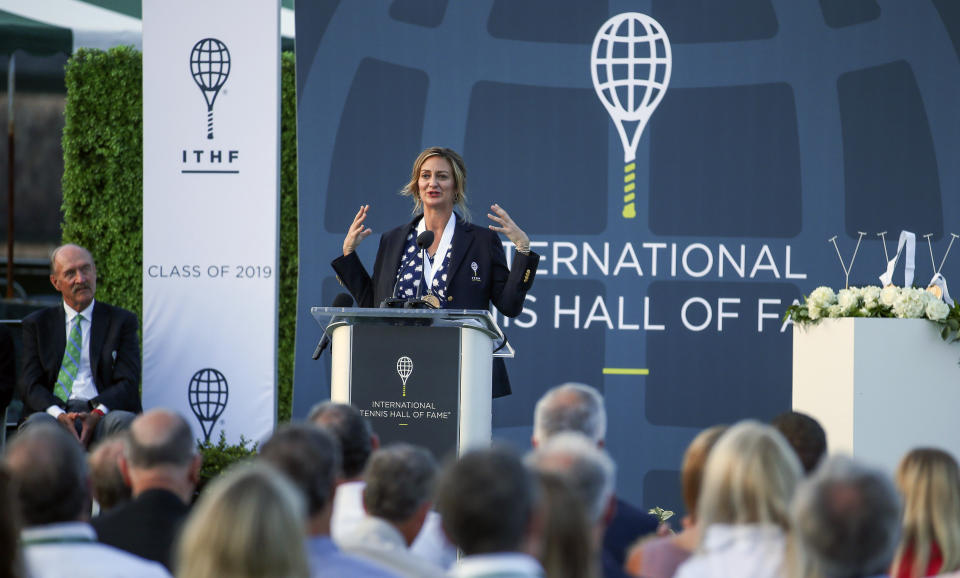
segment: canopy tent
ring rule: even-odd
[[[16,52],[17,90],[63,90],[63,65],[67,57],[80,47],[104,49],[120,45],[132,45],[140,49],[142,32],[141,0],[0,0],[0,89],[5,90],[10,56]],[[292,51],[294,44],[294,0],[282,0],[281,17],[282,49]]]

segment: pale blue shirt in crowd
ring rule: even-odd
[[[536,559],[526,554],[514,552],[497,553],[468,556],[461,559],[458,565],[453,567],[448,575],[455,578],[481,578],[486,577],[519,578],[543,578],[545,574],[543,568]]]
[[[78,373],[73,383],[69,399],[88,400],[97,396],[98,392],[93,379],[90,357],[90,336],[92,317],[95,301],[94,299],[83,311],[77,312],[63,301],[65,313],[65,336],[68,341],[75,317],[79,314],[83,316],[80,326],[82,342],[80,346],[81,352],[79,363]],[[65,413],[63,409],[53,404],[45,411],[56,419],[60,414]],[[106,414],[109,410],[102,403],[97,407]]]
[[[308,539],[306,544],[311,578],[399,578],[401,577],[383,567],[359,558],[346,554],[339,549],[329,536],[313,536]]]
[[[31,578],[58,578],[67,576],[74,578],[170,578],[168,571],[160,563],[149,561],[119,549],[97,542],[95,532],[90,524],[79,522],[68,522],[36,526],[22,530],[21,536],[27,573]]]

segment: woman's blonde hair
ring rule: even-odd
[[[182,530],[177,547],[177,576],[183,578],[216,578],[227,576],[234,578],[307,578],[309,574],[305,548],[306,510],[303,495],[278,472],[266,464],[242,464],[221,475],[201,496]]]
[[[423,212],[423,205],[419,190],[419,177],[422,166],[429,158],[438,156],[448,161],[452,168],[452,174],[454,181],[454,201],[455,209],[465,221],[470,221],[470,212],[467,206],[467,189],[465,164],[461,156],[451,149],[443,147],[430,147],[421,152],[414,162],[410,180],[400,191],[401,195],[412,197],[414,203],[412,214],[417,215]]]
[[[781,434],[770,426],[748,419],[733,426],[717,440],[707,458],[697,512],[698,525],[703,528],[716,524],[775,524],[786,530],[789,525],[789,502],[802,475],[802,468],[796,455]]]
[[[892,575],[900,574],[904,555],[907,550],[913,551],[913,566],[909,570],[910,577],[925,576],[933,545],[937,545],[941,551],[943,562],[940,573],[954,572],[960,568],[960,470],[955,459],[949,453],[933,448],[918,448],[907,453],[901,461],[896,471],[895,482],[904,499],[902,526],[902,538],[894,559]]]

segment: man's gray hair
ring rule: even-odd
[[[609,455],[581,433],[573,432],[564,432],[554,435],[526,457],[526,464],[537,472],[557,474],[564,478],[582,501],[587,512],[594,522],[600,521],[614,490],[616,467]]]
[[[437,464],[432,455],[424,449],[406,443],[396,443],[376,451],[372,454],[364,474],[365,485],[363,502],[367,514],[398,523],[404,522],[414,515],[419,507],[431,498],[437,471]]]
[[[534,439],[539,443],[544,442],[557,433],[568,431],[579,432],[597,443],[605,439],[607,420],[603,398],[595,388],[581,383],[565,383],[551,389],[542,396],[536,405],[534,419]]]
[[[826,459],[813,474],[798,487],[791,506],[792,523],[806,558],[823,575],[839,578],[885,574],[892,560],[900,535],[900,500],[891,478],[880,470],[866,466],[846,456],[833,456]]]

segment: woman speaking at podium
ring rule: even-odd
[[[495,223],[486,228],[470,223],[466,200],[466,169],[462,158],[450,148],[432,147],[423,151],[414,162],[410,180],[400,193],[413,199],[413,220],[382,234],[371,278],[355,252],[357,245],[373,232],[364,225],[370,205],[362,206],[351,224],[343,243],[343,255],[333,261],[332,265],[340,281],[352,294],[360,307],[374,307],[388,300],[410,300],[419,298],[438,308],[457,309],[488,309],[491,302],[506,317],[515,317],[521,312],[525,296],[532,284],[540,257],[531,251],[528,237],[499,205],[494,204],[487,216]],[[499,397],[511,393],[503,362],[497,357],[493,366],[493,397]],[[508,269],[503,246],[497,233],[503,233],[516,247],[512,267]],[[426,260],[417,243],[418,237],[424,245],[429,239],[428,231],[433,233],[432,243],[425,246]]]

